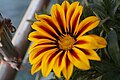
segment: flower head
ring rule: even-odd
[[[79,2],[74,2],[71,4],[68,3],[70,2],[65,1],[61,4],[63,5],[55,4],[53,5],[50,12],[51,16],[45,15],[46,14],[38,15],[36,14],[35,16],[37,20],[33,23],[32,28],[36,31],[31,32],[28,39],[33,42],[29,50],[30,55],[29,58],[30,63],[33,65],[31,71],[32,75],[40,70],[41,70],[42,73],[44,77],[47,77],[51,71],[52,70],[53,70],[56,76],[59,77],[61,76],[61,71],[67,80],[71,77],[73,70],[74,66],[82,70],[86,70],[90,69],[89,59],[90,60],[95,60],[100,61],[100,58],[94,50],[95,49],[102,48],[106,47],[106,40],[103,38],[93,34],[85,35],[85,33],[91,30],[96,27],[99,23],[99,19],[95,16],[92,16],[88,17],[81,21],[80,18],[81,15],[83,10],[83,6],[79,5]]]

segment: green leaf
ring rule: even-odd
[[[120,71],[110,71],[112,72],[105,73],[102,78],[101,80],[120,80]]]
[[[93,9],[97,14],[97,16],[98,14],[100,18],[103,19],[109,16],[109,17],[114,18],[115,18],[116,14],[117,11],[120,5],[120,0],[93,0]]]
[[[114,17],[115,15],[115,13],[117,9],[120,4],[118,0],[103,0],[102,6],[103,4],[104,8],[109,16]]]
[[[115,14],[117,10],[120,5],[120,1],[118,0],[113,0],[114,2],[114,3],[111,9],[112,13],[112,15],[116,15]]]
[[[93,16],[94,15],[92,10],[90,9],[92,8],[87,7],[89,6],[84,5],[83,16],[85,18],[89,16]]]
[[[103,74],[109,72],[114,71],[118,69],[118,67],[115,67],[118,65],[112,64],[109,62],[103,61],[97,62],[99,61],[92,61],[91,65],[100,73]]]
[[[119,80],[120,78],[120,67],[117,66],[117,64],[112,63],[105,61],[98,61],[100,62],[96,61],[92,61],[91,64],[92,65],[95,70],[96,68],[96,71],[98,71],[97,75],[98,73],[102,75],[97,76],[99,77],[102,76],[102,79],[99,80]]]
[[[120,65],[120,50],[119,49],[117,36],[116,32],[113,30],[111,30],[108,35],[107,37],[108,47],[108,51],[110,56],[115,63]]]

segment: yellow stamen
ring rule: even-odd
[[[59,42],[59,48],[65,50],[70,50],[73,46],[75,42],[74,38],[69,35],[65,34],[65,35],[59,37],[58,44]]]

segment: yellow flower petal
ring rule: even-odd
[[[46,39],[55,40],[55,38],[51,36],[52,35],[45,33],[47,32],[42,31],[44,32],[40,31],[42,32],[34,31],[30,33],[28,39],[31,41],[35,41],[36,42],[40,39]]]
[[[50,16],[44,14],[40,15],[35,14],[35,17],[37,20],[44,21],[45,25],[47,23],[49,25],[53,28],[54,28],[54,29],[58,34],[62,33],[62,31],[58,23],[56,22],[58,21],[56,21]]]
[[[67,27],[68,31],[72,31],[69,29],[71,29],[70,25],[70,21],[72,16],[74,12],[74,11],[79,4],[79,2],[73,2],[69,7],[67,11],[66,15]]]
[[[60,78],[61,77],[61,73],[62,69],[66,66],[65,65],[66,53],[65,55],[63,51],[61,55],[60,53],[60,55],[55,61],[55,63],[53,67],[53,70],[56,76]]]
[[[68,57],[66,57],[65,62],[65,66],[62,71],[63,74],[66,80],[69,80],[73,72],[73,64],[69,61]]]
[[[76,6],[76,8],[71,18],[70,23],[71,30],[72,34],[73,32],[76,28],[77,26],[78,28],[78,24],[80,19],[81,13],[82,15],[83,7],[81,6]]]
[[[47,54],[43,57],[42,62],[42,73],[44,77],[47,77],[51,71],[54,65],[56,58],[58,58],[58,57],[61,53],[62,52],[57,50],[59,49],[56,49],[50,53],[45,53]]]
[[[41,39],[37,40],[33,43],[31,44],[28,50],[28,54],[29,53],[36,47],[40,45],[41,45],[42,49],[44,47],[51,47],[56,46],[54,41],[47,39]],[[52,45],[52,43],[53,43],[53,44]],[[46,44],[46,45],[45,46],[45,44]]]
[[[38,26],[38,28],[36,28],[36,30],[41,32],[41,30],[40,29],[42,29],[47,32],[50,33],[52,36],[58,36],[57,32],[54,30],[54,28],[50,25],[48,23],[45,23],[44,21],[41,21],[41,22],[36,22],[35,24]],[[35,28],[33,27],[33,28]],[[39,28],[40,28],[40,29]]]
[[[32,75],[37,72],[42,68],[41,66],[41,62],[37,62],[37,63],[33,65],[31,69],[31,73]]]
[[[70,5],[68,1],[64,1],[62,4],[62,7],[64,11],[65,16],[66,18],[66,14],[68,9]]]
[[[41,37],[39,32],[38,31],[34,31],[30,33],[28,39],[28,40],[32,41],[36,41],[40,39],[40,37]]]
[[[55,48],[56,45],[52,45],[46,44],[48,45],[42,45],[36,44],[35,47],[31,48],[30,48],[29,52],[30,50],[29,54],[30,52],[29,60],[31,64],[33,64],[33,60],[37,57],[40,56],[42,57],[39,57],[39,59],[43,57],[42,56],[45,54],[42,54],[44,51],[49,50],[53,48]],[[34,44],[33,43],[33,45],[34,45]]]
[[[55,38],[59,37],[58,36],[58,35],[54,29],[46,23],[42,22],[34,22],[32,26],[32,28],[39,32],[40,33],[42,33],[55,40]],[[53,38],[53,36],[54,36],[54,37]]]
[[[67,54],[69,59],[72,64],[73,64],[78,68],[83,70],[87,70],[90,69],[89,61],[88,60],[86,56],[80,49],[75,48],[74,47],[72,51],[68,51],[68,53]]]
[[[81,51],[85,54],[87,58],[91,60],[95,60],[100,61],[101,59],[100,58],[94,50],[90,49],[89,50],[85,49],[81,49]]]
[[[35,48],[33,49],[35,50],[32,50],[29,56],[29,60],[32,65],[32,61],[39,55],[41,55],[42,58],[43,54],[39,53],[42,49],[38,47],[37,47]],[[41,61],[40,59],[39,61]]]
[[[88,35],[94,38],[98,44],[99,46],[99,48],[103,48],[106,47],[107,43],[106,40],[102,37],[96,36],[98,35],[90,34],[92,35]]]
[[[58,22],[59,25],[63,33],[67,32],[66,31],[66,27],[65,14],[63,8],[58,4],[54,5],[53,5],[51,9],[51,14],[55,21]]]
[[[81,21],[77,29],[78,31],[77,30],[77,35],[80,36],[91,30],[96,27],[97,27],[97,26],[99,23],[100,22],[98,18],[94,16],[89,16],[91,17],[88,17]]]
[[[99,48],[99,46],[94,38],[88,35],[84,36],[82,36],[77,38],[77,41],[75,45],[74,46],[79,48],[88,49],[95,49]]]
[[[34,50],[33,53],[31,53],[29,58],[31,58],[29,59],[31,64],[35,64],[36,62],[41,61],[41,59],[44,57],[44,55],[46,55],[47,53],[51,53],[53,52],[56,51],[57,48],[52,49],[52,48],[45,48],[40,50],[40,49],[38,53],[34,54]],[[31,57],[32,55],[34,58]],[[36,56],[34,57],[34,55]],[[31,60],[30,59],[31,59]]]

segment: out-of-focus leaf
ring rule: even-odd
[[[93,13],[93,12],[90,7],[89,7],[85,5],[84,6],[83,14],[84,18],[85,18],[89,16],[95,15]]]
[[[98,62],[96,61],[92,61],[92,65],[98,72],[102,74],[113,71],[118,69],[117,66],[117,65],[109,63],[109,62],[102,61]]]
[[[112,17],[114,17],[115,14],[120,4],[120,1],[118,0],[103,0],[103,5],[108,14]]]
[[[120,5],[120,0],[93,0],[93,2],[92,7],[93,5],[92,9],[97,13],[97,16],[98,14],[100,18],[103,19],[109,16],[112,18],[115,18],[115,16]]]
[[[117,10],[120,5],[120,0],[113,0],[114,2],[113,3],[115,4],[113,4],[111,9],[112,13],[112,15],[116,15],[115,14]]]
[[[120,78],[120,68],[119,70],[120,67],[117,66],[117,64],[112,63],[104,61],[96,62],[98,61],[92,61],[92,63],[91,63],[95,70],[96,69],[101,75],[98,76],[102,76],[102,79],[99,80],[119,80]]]
[[[116,70],[118,71],[113,71],[105,73],[102,78],[101,80],[120,80],[120,71]]]
[[[119,49],[117,36],[116,32],[113,30],[111,30],[108,35],[107,37],[108,47],[108,51],[110,56],[115,63],[120,65],[120,50]]]
[[[107,17],[108,17],[107,13],[103,5],[101,4],[103,4],[103,0],[94,0],[93,4],[90,6],[93,10],[93,12],[94,10],[96,14],[102,19],[106,18]]]

